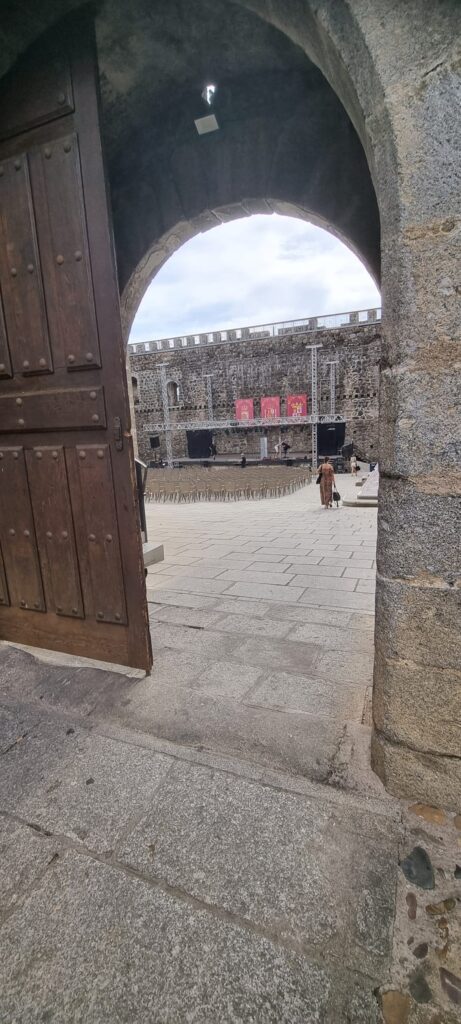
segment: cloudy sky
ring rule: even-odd
[[[234,221],[197,236],[182,246],[161,269],[147,290],[134,321],[130,341],[140,341],[249,325],[255,325],[324,314],[350,311],[379,305],[380,297],[373,280],[356,256],[336,238],[318,227],[291,217],[261,215]]]

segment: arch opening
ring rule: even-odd
[[[181,345],[185,347],[212,342],[217,333],[226,342],[229,334],[238,340],[246,328],[255,333],[255,325],[306,320],[313,321],[323,315],[337,315],[339,324],[342,313],[359,320],[359,311],[366,311],[370,321],[381,304],[379,291],[359,256],[331,232],[319,227],[290,207],[284,208],[284,214],[255,214],[242,219],[241,208],[237,206],[235,221],[228,220],[205,234],[199,231],[166,257],[167,246],[163,243],[151,253],[137,270],[129,288],[121,299],[126,319],[132,316],[129,307],[137,302],[130,337],[132,343],[150,343],[160,349]],[[156,263],[159,255],[164,262]]]
[[[361,292],[365,297],[359,304],[344,299],[342,303],[345,310],[367,305],[371,308],[380,305],[378,290],[379,278],[353,242],[332,225],[310,211],[285,202],[268,199],[257,203],[242,202],[226,208],[221,220],[219,209],[190,221],[178,224],[160,239],[154,242],[138,264],[121,295],[121,313],[124,336],[128,342],[138,310],[148,289],[162,269],[176,253],[198,236],[241,219],[250,220],[256,218],[295,219],[320,229],[327,235],[332,236],[345,246],[360,262],[370,281],[369,298],[365,300],[368,293],[366,288]],[[337,302],[335,308],[324,308],[323,312],[340,312]],[[273,319],[294,319],[287,310],[287,316]],[[222,328],[223,324],[214,323],[216,328]],[[306,315],[307,308],[299,315]],[[328,305],[329,301],[326,297],[324,301]],[[203,329],[212,329],[209,325]]]
[[[311,372],[308,354],[316,340],[326,348],[318,368],[318,397],[321,416],[335,412],[335,422],[325,422],[318,430],[325,453],[338,455],[346,441],[371,459],[376,459],[378,410],[378,375],[380,340],[380,295],[361,260],[328,232],[292,217],[257,215],[226,223],[187,242],[169,258],[149,286],[134,323],[129,349],[130,359],[142,381],[146,399],[136,416],[138,442],[143,460],[149,458],[150,420],[164,419],[153,428],[162,435],[160,456],[168,458],[166,412],[176,411],[167,429],[180,430],[182,421],[208,421],[202,447],[189,444],[185,433],[173,439],[175,457],[184,458],[193,450],[204,458],[211,449],[212,433],[232,426],[240,400],[252,399],[250,417],[263,415],[263,392],[282,395],[277,401],[283,414],[289,415],[292,406],[302,414],[313,398],[288,399],[289,390],[301,396]],[[314,457],[307,426],[290,437],[289,449],[295,444],[292,455]],[[225,435],[231,438],[220,449],[235,454],[239,441],[235,426]],[[260,449],[258,429],[251,432],[248,451],[254,457]],[[167,408],[160,383],[163,371]]]
[[[179,384],[174,380],[167,380],[167,390],[168,402],[169,408],[174,408],[179,405],[180,397]]]

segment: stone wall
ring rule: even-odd
[[[378,432],[378,389],[381,336],[380,323],[375,323],[273,337],[262,340],[241,341],[148,353],[130,353],[131,374],[137,381],[136,423],[140,458],[147,461],[153,457],[146,425],[164,421],[160,381],[160,364],[167,364],[167,380],[174,380],[179,385],[179,405],[170,411],[172,422],[179,423],[189,420],[207,420],[208,414],[206,375],[211,373],[214,417],[218,419],[233,419],[235,398],[255,398],[255,417],[260,415],[260,397],[278,394],[281,398],[281,414],[285,416],[287,395],[307,392],[310,401],[311,355],[307,345],[322,344],[318,359],[319,411],[327,414],[330,409],[330,372],[328,362],[337,359],[336,410],[346,421],[345,441],[354,443],[359,452],[372,460],[377,458]],[[219,430],[214,437],[219,454],[239,453],[243,448],[248,455],[260,455],[260,438],[266,431],[262,428],[244,429]],[[311,449],[311,431],[309,426],[283,427],[283,437],[292,447],[292,453],[309,454]],[[187,456],[186,431],[173,431],[173,452],[176,457]],[[269,454],[278,439],[278,427],[268,430]],[[160,435],[160,455],[166,455],[164,435]]]

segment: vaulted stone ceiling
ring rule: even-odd
[[[379,220],[376,199],[364,152],[346,112],[322,73],[296,44],[262,18],[247,10],[244,3],[227,0],[107,0],[97,5],[95,21],[102,104],[102,126],[112,204],[121,289],[159,241],[179,225],[194,223],[194,230],[202,230],[223,218],[257,209],[259,203],[286,204],[330,228],[351,245],[378,278],[380,259]],[[20,0],[19,9],[11,9],[1,26],[9,57],[26,42],[26,35],[75,5],[72,0],[42,0],[39,14],[30,0]],[[207,81],[217,82],[218,90],[214,107],[220,130],[199,138],[193,120],[208,112],[200,94]]]
[[[207,112],[200,94],[206,82],[217,82],[221,87],[216,98],[221,110],[226,84],[243,78],[243,91],[248,90],[248,105],[254,108],[260,100],[259,89],[255,83],[267,74],[281,76],[295,73],[306,78],[322,79],[321,75],[299,48],[273,27],[229,0],[184,0],[129,0],[110,0],[100,8],[96,22],[97,38],[106,141],[110,155],[126,144],[127,134],[147,127],[157,135],[173,128],[177,133],[182,126],[191,129],[191,114],[198,116]]]

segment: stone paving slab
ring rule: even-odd
[[[187,565],[183,565],[177,562],[173,556],[169,561],[165,560],[148,568],[147,579],[161,575],[171,575],[181,572],[186,573],[189,569],[193,568],[193,563],[189,561]],[[196,563],[200,564],[200,560],[195,559]]]
[[[155,684],[164,684],[172,686],[174,681],[178,681],[181,686],[187,685],[197,678],[211,662],[215,661],[219,654],[219,650],[213,653],[202,650],[189,650],[169,648],[162,648],[154,650],[154,673],[142,680],[133,688],[127,696],[126,701],[118,702],[118,706],[127,706],[135,700],[142,703],[144,692],[150,701],[151,690]]]
[[[23,742],[24,738],[39,724],[43,717],[43,710],[36,706],[23,704],[19,698],[12,707],[5,703],[0,703],[0,755],[4,754],[15,746]]]
[[[253,556],[253,560],[248,565],[254,567],[256,557],[257,559],[258,566],[262,563],[270,565],[285,564],[284,556],[279,552],[268,551],[265,553],[261,549]],[[227,557],[224,561],[227,563]],[[238,567],[235,564],[234,567]]]
[[[275,669],[288,670],[304,674],[315,668],[320,658],[324,653],[322,648],[313,644],[291,644],[285,641],[280,641],[263,637],[254,637],[245,642],[233,651],[233,660],[262,667],[270,671]]]
[[[229,582],[216,579],[207,580],[197,579],[187,576],[170,578],[165,577],[165,584],[173,585],[176,592],[188,592],[200,595],[210,596],[216,594],[221,594],[229,588]],[[155,579],[156,586],[163,586],[162,581],[159,574]],[[150,580],[147,591],[148,601],[150,598],[150,589],[152,586]]]
[[[196,594],[182,593],[173,590],[149,591],[149,584],[147,587],[147,599],[154,604],[170,605],[191,608],[197,608],[201,609],[214,607],[215,602],[214,598]]]
[[[16,701],[20,693],[24,699],[34,697],[49,706],[59,706],[61,710],[72,710],[78,707],[80,715],[89,715],[103,694],[110,692],[112,696],[119,694],[123,695],[127,688],[127,677],[119,673],[104,671],[95,676],[93,667],[72,665],[72,660],[65,666],[43,664],[41,668],[37,666],[37,660],[33,655],[22,650],[16,650],[13,657],[12,649],[4,648],[0,650],[0,691],[3,696],[14,694]],[[95,687],[95,678],[99,683],[99,687]]]
[[[374,596],[370,595],[353,592],[347,592],[312,590],[304,590],[302,597],[300,594],[300,603],[308,605],[347,609],[374,612]],[[294,591],[294,587],[289,589]]]
[[[342,720],[310,717],[300,713],[283,714],[268,708],[251,707],[240,702],[239,667],[236,662],[233,678],[239,700],[234,699],[232,686],[228,688],[225,698],[212,692],[201,691],[200,676],[213,666],[204,667],[201,673],[194,674],[194,680],[187,686],[171,686],[171,675],[168,681],[160,683],[147,679],[137,684],[129,702],[115,706],[112,710],[111,720],[141,732],[193,748],[239,757],[265,767],[274,767],[320,781],[327,779],[341,739],[343,726]],[[258,670],[261,666],[245,661],[242,674],[245,686],[248,678],[248,667]]]
[[[322,624],[339,627],[343,629],[353,628],[351,621],[353,616],[350,612],[342,610],[335,610],[328,608],[296,604],[277,605],[276,603],[268,604],[267,616],[276,620],[283,620],[287,619],[305,623]],[[364,628],[360,626],[356,628]]]
[[[191,565],[200,560],[198,554],[194,555],[180,554],[179,552],[175,553],[174,560],[172,557],[171,546],[169,543],[169,550],[165,554],[164,560],[160,563],[155,564],[148,566],[148,573],[153,573],[164,570],[170,564],[174,561],[174,565],[187,566]]]
[[[216,562],[212,565],[204,563],[187,567],[172,567],[166,571],[168,574],[189,579],[199,579],[212,580],[223,573],[223,566],[220,562]]]
[[[254,554],[258,550],[261,545],[257,542],[253,542],[243,541],[238,544],[239,551],[249,552]],[[277,552],[277,545],[274,546],[274,551]],[[234,547],[232,550],[235,550],[235,544]]]
[[[373,608],[364,613],[356,612],[352,612],[350,616],[350,628],[357,629],[370,634],[372,639],[374,635],[374,605]]]
[[[188,653],[196,652],[204,655],[217,656],[229,653],[236,648],[239,642],[238,638],[231,635],[224,636],[216,631],[197,629],[182,625],[162,622],[153,623],[151,630],[152,640],[156,648],[170,648],[184,650]]]
[[[156,590],[162,589],[164,587],[176,585],[175,584],[178,577],[174,574],[171,576],[165,573],[159,573],[155,575],[151,575],[146,578],[146,584],[147,600],[149,601],[154,599]]]
[[[217,630],[243,636],[265,636],[273,638],[283,638],[289,633],[293,625],[289,622],[271,620],[267,618],[251,618],[247,616],[233,614],[226,617],[222,617],[216,626]]]
[[[53,841],[31,828],[19,822],[0,815],[0,922],[17,904],[21,893],[28,890],[40,879],[56,853],[56,845]]]
[[[357,580],[342,578],[336,578],[333,580],[329,577],[314,575],[295,575],[292,580],[292,586],[300,586],[308,589],[316,589],[326,590],[331,593],[344,592],[354,592]]]
[[[330,654],[332,649],[341,652],[354,652],[362,651],[369,655],[370,647],[369,636],[350,629],[331,626],[321,623],[304,623],[295,627],[289,634],[290,641],[319,644],[329,649]]]
[[[357,593],[367,593],[374,594],[376,589],[375,579],[371,580],[358,580],[355,588]]]
[[[206,545],[204,545],[204,552],[206,552],[206,556],[200,564],[220,567],[222,572],[226,568],[247,569],[252,563],[254,556],[250,554],[244,557],[234,554],[227,554],[220,557],[208,557]]]
[[[274,553],[281,552],[283,553],[287,551],[298,550],[303,546],[307,548],[309,547],[308,541],[300,542],[298,538],[293,538],[287,533],[278,539],[276,538],[271,541],[270,548]],[[265,546],[260,543],[261,548]],[[255,548],[256,552],[258,549],[256,546]],[[246,548],[246,545],[242,546]]]
[[[272,607],[271,602],[248,599],[244,599],[240,600],[235,597],[228,598],[224,596],[216,599],[214,607],[223,613],[237,615],[249,615],[252,619],[265,616]]]
[[[110,851],[132,816],[147,808],[157,785],[170,766],[168,759],[134,747],[127,747],[60,721],[43,722],[32,730],[22,743],[3,755],[0,779],[0,808],[48,831],[86,842],[89,847],[100,852]]]
[[[340,577],[343,573],[342,567],[325,565],[311,564],[307,561],[288,563],[292,572],[298,575],[321,577]]]
[[[248,665],[236,666],[235,662],[216,661],[212,663],[194,681],[193,688],[211,696],[235,697],[238,701],[243,699],[262,675],[261,669]]]
[[[355,652],[344,652],[333,650],[326,651],[322,648],[322,653],[318,659],[315,668],[318,675],[339,683],[346,682],[357,683],[365,687],[372,682],[373,670],[373,655],[369,653]]]
[[[159,622],[169,623],[203,629],[213,627],[223,616],[222,612],[213,610],[211,608],[199,609],[179,607],[168,605],[157,605],[149,604],[149,613],[150,619]]]
[[[261,560],[262,555],[270,555],[274,553],[279,555],[281,559],[286,561],[288,552],[291,561],[295,561],[313,559],[311,564],[315,564],[314,559],[320,561],[322,557],[322,552],[312,553],[312,545],[300,547],[294,549],[282,544],[275,544],[273,548],[271,542],[270,546],[263,545],[260,549],[257,550],[257,554],[254,556],[254,560]]]
[[[243,697],[244,703],[282,710],[292,710],[319,717],[332,718],[336,720],[361,722],[364,708],[363,686],[344,685],[339,688],[335,682],[315,675],[297,675],[286,672],[280,672],[264,677]]]
[[[358,567],[371,568],[373,565],[374,559],[360,556],[354,558],[341,556],[330,555],[328,556],[324,556],[321,560],[321,565],[329,565],[347,568],[351,566]]]
[[[254,574],[260,575],[262,573],[271,574],[278,576],[285,573],[289,573],[290,571],[286,562],[281,562],[277,563],[260,561],[262,562],[253,562],[248,568],[254,578]],[[270,578],[266,581],[270,582]],[[277,577],[274,581],[277,582]]]
[[[296,603],[303,593],[303,589],[292,586],[287,587],[263,584],[240,582],[231,586],[228,584],[229,589],[227,591],[226,596],[246,597],[265,600],[271,600],[281,602]]]
[[[366,568],[362,566],[358,566],[354,564],[352,567],[346,567],[344,571],[344,577],[349,578],[364,580],[364,579],[375,580],[376,576],[375,570],[371,568]]]
[[[375,958],[389,956],[391,937],[389,923],[392,911],[396,871],[395,857],[390,856],[397,839],[391,835],[387,841],[379,834],[371,857],[358,857],[358,846],[365,842],[362,836],[356,843],[351,830],[347,842],[332,808],[293,794],[262,790],[260,786],[204,769],[176,764],[158,792],[150,814],[137,827],[117,853],[116,857],[152,878],[164,878],[171,887],[183,886],[187,892],[208,904],[221,906],[261,927],[276,931],[281,940],[292,940],[307,953],[341,956],[342,964],[361,970],[372,970]],[[340,875],[344,881],[339,893],[334,883]]]
[[[288,584],[293,578],[293,574],[285,570],[281,572],[267,571],[258,572],[253,570],[247,572],[238,570],[228,570],[221,574],[220,580],[228,580],[229,583],[236,582],[242,582],[246,583],[250,580],[252,584],[259,584],[268,585],[273,584],[282,586]]]
[[[129,877],[122,869],[89,860],[69,850],[51,867],[45,879],[2,928],[5,953],[0,970],[3,1019],[28,1024],[116,1024],[164,1022],[170,1024],[188,1024],[193,1020],[203,1024],[233,1024],[237,1021],[256,1021],[260,1024],[339,1024],[353,1019],[355,1024],[373,1024],[376,1018],[370,983],[329,965],[317,963],[230,918],[209,912],[185,898],[180,899],[143,879]]]

